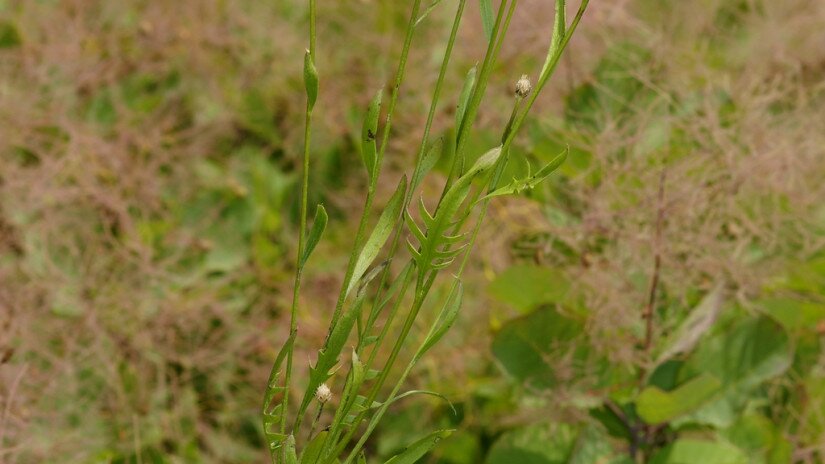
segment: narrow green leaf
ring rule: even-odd
[[[433,433],[411,444],[401,453],[388,460],[385,464],[414,464],[426,454],[435,447],[437,443],[451,434],[453,430],[442,430]]]
[[[367,113],[363,122],[361,139],[362,147],[362,158],[368,173],[371,182],[377,173],[376,167],[377,159],[377,137],[383,90],[379,90],[370,102]]]
[[[300,460],[300,464],[315,464],[319,461],[325,440],[328,435],[328,431],[322,431],[312,439],[303,451]]]
[[[286,439],[285,456],[286,460],[286,464],[299,464],[296,452],[296,445],[294,436],[290,434]]]
[[[399,183],[397,188],[387,204],[371,234],[360,253],[355,265],[353,273],[347,285],[347,289],[344,295],[349,295],[368,267],[376,257],[390,235],[397,219],[400,215],[407,186],[407,179],[405,175]]]
[[[719,391],[722,384],[717,378],[708,374],[702,374],[681,385],[672,391],[665,391],[655,386],[649,386],[642,391],[636,402],[636,410],[640,417],[649,424],[658,424],[668,422],[681,416],[695,411],[710,400]]]
[[[328,216],[324,206],[319,204],[316,209],[315,218],[311,229],[299,264],[299,268],[303,268],[309,257],[319,242],[328,222]]]
[[[367,464],[367,462],[364,451],[361,451],[358,456],[357,460],[357,464]]]
[[[480,6],[482,21],[483,28],[486,39],[489,43],[492,39],[492,32],[494,24],[494,19],[493,15],[492,2],[491,0],[480,0]]]
[[[551,62],[553,61],[557,54],[561,53],[561,47],[566,31],[566,11],[565,0],[556,0],[555,7],[555,15],[553,31],[552,33],[550,47],[549,45],[547,56],[540,75],[543,76],[547,72]]]
[[[411,189],[414,190],[418,187],[423,179],[436,164],[441,156],[443,149],[443,138],[439,138],[428,149],[422,159],[419,169],[415,174],[411,183]]]
[[[662,345],[666,347],[656,361],[657,366],[678,355],[690,353],[715,323],[724,303],[725,282],[719,282],[701,301],[697,307],[691,311],[690,315],[686,318],[666,341]]]
[[[456,413],[455,408],[446,396],[436,392],[427,390],[411,390],[398,395],[387,401],[388,405],[396,402],[407,397],[415,395],[424,395],[433,396],[438,398],[444,401],[450,408],[455,415]],[[374,408],[378,407],[382,405],[382,403],[375,403],[371,406]]]
[[[477,66],[473,66],[466,76],[459,98],[456,113],[456,122],[455,126],[456,136],[460,133],[461,129],[472,92],[475,86],[477,71]]]
[[[415,356],[416,360],[420,358],[441,339],[452,326],[457,318],[462,301],[463,295],[463,285],[459,279],[452,288],[450,294],[441,310],[437,319],[431,328],[427,336]]]
[[[530,190],[538,185],[547,178],[550,174],[561,166],[567,158],[570,148],[566,148],[561,154],[557,155],[554,159],[535,174],[522,179],[517,179],[505,186],[501,187],[481,198],[480,201],[494,197],[506,195],[517,194],[525,190]]]
[[[316,102],[319,91],[319,77],[311,55],[308,49],[305,54],[303,75],[304,77],[304,82],[307,95],[308,107],[310,111],[313,109]]]
[[[289,351],[295,340],[296,332],[293,332],[281,348],[272,367],[265,391],[264,400],[262,410],[262,417],[264,434],[269,444],[270,450],[274,458],[276,452],[282,447],[285,436],[277,432],[277,428],[280,424],[281,416],[283,412],[282,404],[272,405],[273,401],[276,396],[285,391],[285,386],[280,385],[281,367]]]
[[[434,0],[430,5],[419,17],[414,24],[414,27],[417,27],[430,13],[433,10],[440,4],[442,0]]]

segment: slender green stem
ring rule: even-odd
[[[508,28],[514,11],[517,0],[512,1],[506,21],[503,16],[507,5],[506,0],[500,6],[496,21],[493,29],[493,37],[498,39],[490,40],[479,82],[476,86],[467,114],[462,125],[462,133],[468,134],[477,113],[491,70],[500,50],[501,44]],[[416,298],[392,350],[390,355],[368,395],[365,404],[371,404],[376,398],[388,376],[390,368],[394,363],[407,337],[423,302],[423,298],[419,301],[418,295],[422,292],[425,297],[438,272],[433,272],[424,285],[416,287]],[[389,317],[394,317],[400,304],[400,298],[390,314],[372,352],[367,364],[368,369],[372,364],[392,321]],[[353,426],[338,445],[332,456],[337,456],[344,448],[354,434],[358,426],[369,411],[365,410],[358,415]],[[399,236],[403,226],[403,220],[394,239],[393,248],[397,246]],[[413,279],[409,279],[401,290],[403,294]],[[450,185],[445,185],[444,192],[448,189]],[[451,41],[455,40],[455,36],[451,36]],[[454,32],[458,26],[454,24]]]
[[[464,154],[469,136],[485,93],[493,67],[496,61],[516,7],[519,0],[512,0],[502,28],[502,22],[508,1],[504,0],[500,5],[490,40],[480,72],[479,77],[473,92],[460,128],[455,128],[458,132],[457,142],[452,165],[442,193],[442,198],[457,177],[463,174],[465,158]]]
[[[410,47],[420,6],[421,0],[414,0],[409,22],[406,30],[404,43],[394,85],[392,91],[385,124],[382,135],[382,139],[376,162],[376,173],[372,175],[368,187],[367,197],[356,235],[353,251],[350,256],[345,276],[332,317],[327,337],[331,334],[340,317],[346,297],[346,290],[353,275],[355,265],[364,237],[371,207],[373,202],[377,183],[383,158],[387,148],[392,125],[392,119],[405,74]]]
[[[405,74],[411,43],[420,6],[421,0],[414,0],[410,17],[406,30],[404,42],[389,105],[385,124],[382,135],[382,140],[374,170],[377,172],[371,173],[365,205],[359,223],[358,229],[352,251],[350,255],[345,275],[332,317],[327,335],[327,342],[335,327],[341,315],[346,298],[349,282],[352,278],[359,251],[363,245],[366,228],[375,194],[378,179],[383,158],[387,147],[392,126],[392,119]],[[306,408],[299,408],[294,423],[293,430],[299,430]],[[306,395],[313,395],[312,391],[307,390],[304,394],[306,400]]]
[[[304,250],[306,237],[310,154],[312,121],[312,105],[308,98],[305,115],[305,124],[303,154],[300,212],[298,247],[296,258],[296,270],[294,282],[290,316],[290,334],[297,330],[297,310],[303,271],[301,260]],[[286,425],[286,417],[288,409],[294,350],[294,343],[288,348],[285,378],[285,389],[282,403],[280,427],[281,434],[285,433]],[[309,14],[310,26],[310,57],[314,64],[316,45],[316,0],[310,0]]]
[[[420,145],[416,157],[412,178],[417,178],[422,168],[421,164],[426,150],[430,132],[433,124],[452,53],[463,14],[466,4],[466,0],[460,0],[454,19],[447,45],[444,54],[432,98]],[[401,235],[404,229],[403,213],[408,207],[415,192],[411,188],[406,193],[402,214],[397,220],[395,233],[392,240],[389,253],[390,259],[395,256],[400,240]],[[387,266],[382,274],[376,297],[369,317],[365,326],[365,332],[371,330],[378,316],[378,309],[381,302],[382,290],[389,276],[390,266]],[[384,338],[382,332],[375,344],[367,366],[369,367]],[[393,319],[389,318],[385,324],[386,329],[391,323]],[[403,295],[409,283],[405,283],[401,291]]]

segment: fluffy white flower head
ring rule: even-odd
[[[323,404],[329,401],[332,397],[332,393],[329,387],[325,384],[322,384],[316,389],[315,396],[318,401]]]

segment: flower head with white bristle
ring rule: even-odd
[[[332,399],[332,393],[329,387],[324,383],[317,388],[315,392],[315,397],[322,405]]]
[[[517,81],[516,86],[516,90],[515,92],[518,97],[523,98],[527,97],[532,90],[532,85],[529,77],[525,74]]]

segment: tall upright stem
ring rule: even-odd
[[[303,271],[301,259],[304,252],[306,236],[309,175],[309,165],[311,141],[312,115],[312,104],[308,97],[305,114],[305,123],[302,168],[301,197],[299,227],[298,250],[296,256],[296,269],[290,315],[290,335],[297,330],[297,310]],[[285,375],[285,387],[281,413],[280,430],[282,434],[285,432],[293,363],[294,344],[290,344],[287,354],[287,363]],[[309,49],[310,59],[314,65],[316,50],[316,0],[310,0],[309,12],[310,32],[310,45]]]

